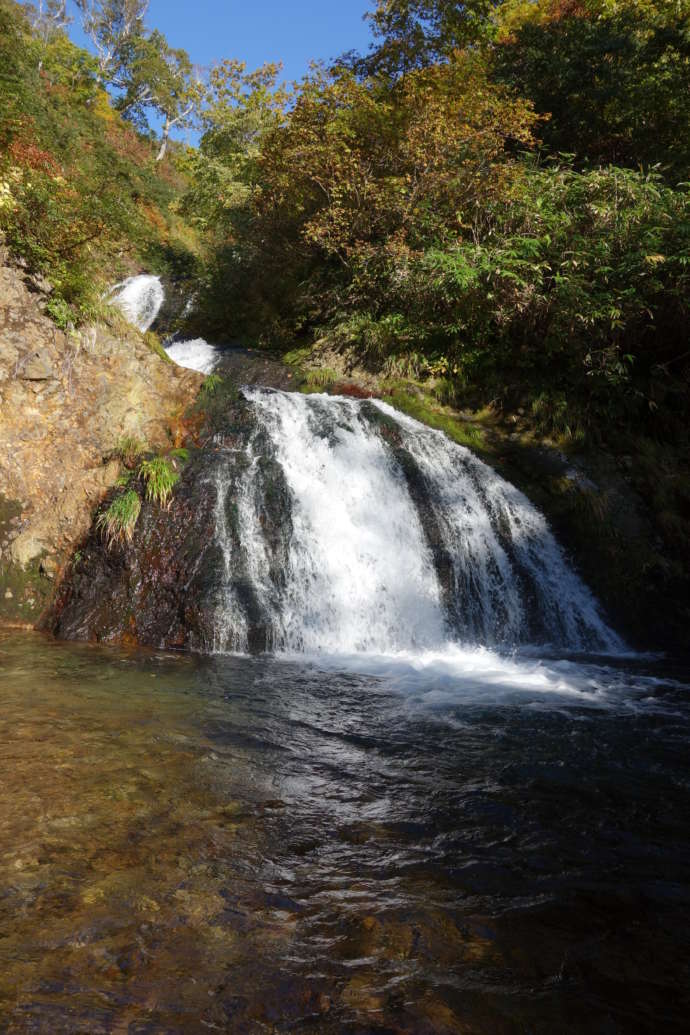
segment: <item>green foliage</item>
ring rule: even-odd
[[[208,397],[214,395],[223,385],[223,380],[222,376],[212,373],[207,376],[200,388],[199,393],[200,397]]]
[[[135,490],[131,489],[114,498],[107,509],[96,518],[96,527],[103,535],[109,548],[116,544],[124,544],[132,540],[134,532],[141,510],[141,499]]]
[[[404,271],[393,269],[385,280],[387,303],[413,325],[432,372],[450,373],[460,399],[468,392],[509,401],[537,399],[545,392],[566,399],[571,421],[592,427],[612,419],[645,421],[659,426],[659,408],[663,402],[666,419],[680,419],[688,381],[679,381],[675,358],[682,355],[687,308],[690,213],[688,194],[665,188],[656,177],[613,168],[582,174],[569,167],[526,165],[523,179],[513,184],[507,206],[493,210],[491,231],[483,241],[467,242],[406,257]],[[400,352],[407,350],[410,333],[399,336]]]
[[[574,153],[579,160],[661,168],[672,183],[687,178],[690,161],[690,7],[688,0],[539,0],[535,3],[516,0],[503,4],[498,16],[503,28],[501,42],[494,52],[496,76],[532,100],[538,112],[549,115],[540,132],[548,151]]]
[[[166,507],[170,500],[174,487],[179,480],[180,476],[175,470],[170,460],[165,457],[156,456],[151,459],[142,461],[139,467],[139,475],[145,483],[145,493],[147,500],[157,502],[161,507]]]
[[[495,0],[464,0],[463,4],[455,0],[377,0],[374,10],[368,16],[376,42],[369,56],[355,60],[354,65],[367,74],[396,76],[442,59],[457,49],[491,37],[493,29],[489,16],[496,5]]]
[[[78,321],[78,315],[75,311],[64,298],[58,295],[49,298],[45,306],[45,311],[59,329],[66,331],[75,326]]]
[[[149,34],[137,32],[126,49],[126,55],[118,84],[124,92],[118,103],[119,109],[143,129],[148,126],[148,112],[153,109],[163,120],[162,141],[156,160],[161,161],[166,154],[169,135],[173,127],[190,128],[195,124],[199,107],[204,97],[204,88],[194,71],[189,55],[182,49],[172,48],[158,29]]]
[[[188,463],[190,456],[190,451],[185,447],[177,447],[170,450],[168,454],[168,457],[174,460],[178,460],[183,464]]]

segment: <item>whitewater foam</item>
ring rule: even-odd
[[[131,277],[113,288],[110,296],[112,303],[118,306],[128,320],[136,326],[142,333],[147,331],[156,320],[165,299],[165,294],[160,278],[152,275],[143,274]]]
[[[165,350],[169,357],[179,366],[206,374],[211,374],[218,364],[221,356],[220,350],[203,339],[199,338],[185,341],[173,342],[165,346]]]
[[[603,618],[593,596],[569,564],[542,516],[517,489],[462,447],[381,402],[245,388],[243,393],[255,416],[256,428],[239,458],[236,450],[218,457],[228,467],[222,521],[217,522],[216,535],[224,551],[232,538],[233,564],[227,578],[241,590],[235,611],[223,606],[216,618],[222,628],[214,639],[246,650],[251,623],[258,626],[266,649],[288,652],[381,656],[442,652],[460,644],[505,648],[528,643],[552,644],[572,650],[616,650],[623,646]],[[281,497],[284,510],[275,521],[267,514],[266,500]],[[252,617],[240,601],[250,601]]]

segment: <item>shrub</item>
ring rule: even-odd
[[[188,462],[190,455],[190,451],[185,447],[177,447],[170,450],[167,457],[180,461],[183,464]]]

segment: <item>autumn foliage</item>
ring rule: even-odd
[[[44,35],[32,30],[21,7],[12,0],[0,0],[0,232],[7,246],[33,270],[47,275],[53,288],[48,311],[62,327],[93,317],[100,309],[103,291],[134,264],[164,263],[174,233],[171,206],[182,180],[166,162],[154,172],[154,143],[123,120],[97,80],[94,59],[59,31]]]

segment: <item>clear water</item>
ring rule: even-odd
[[[277,1032],[522,1035],[673,1033],[687,1030],[690,946],[690,713],[686,673],[657,659],[518,656],[459,649],[452,662],[431,652],[373,658],[192,657],[57,644],[36,634],[0,633],[0,1030],[9,1033],[128,1033]]]

